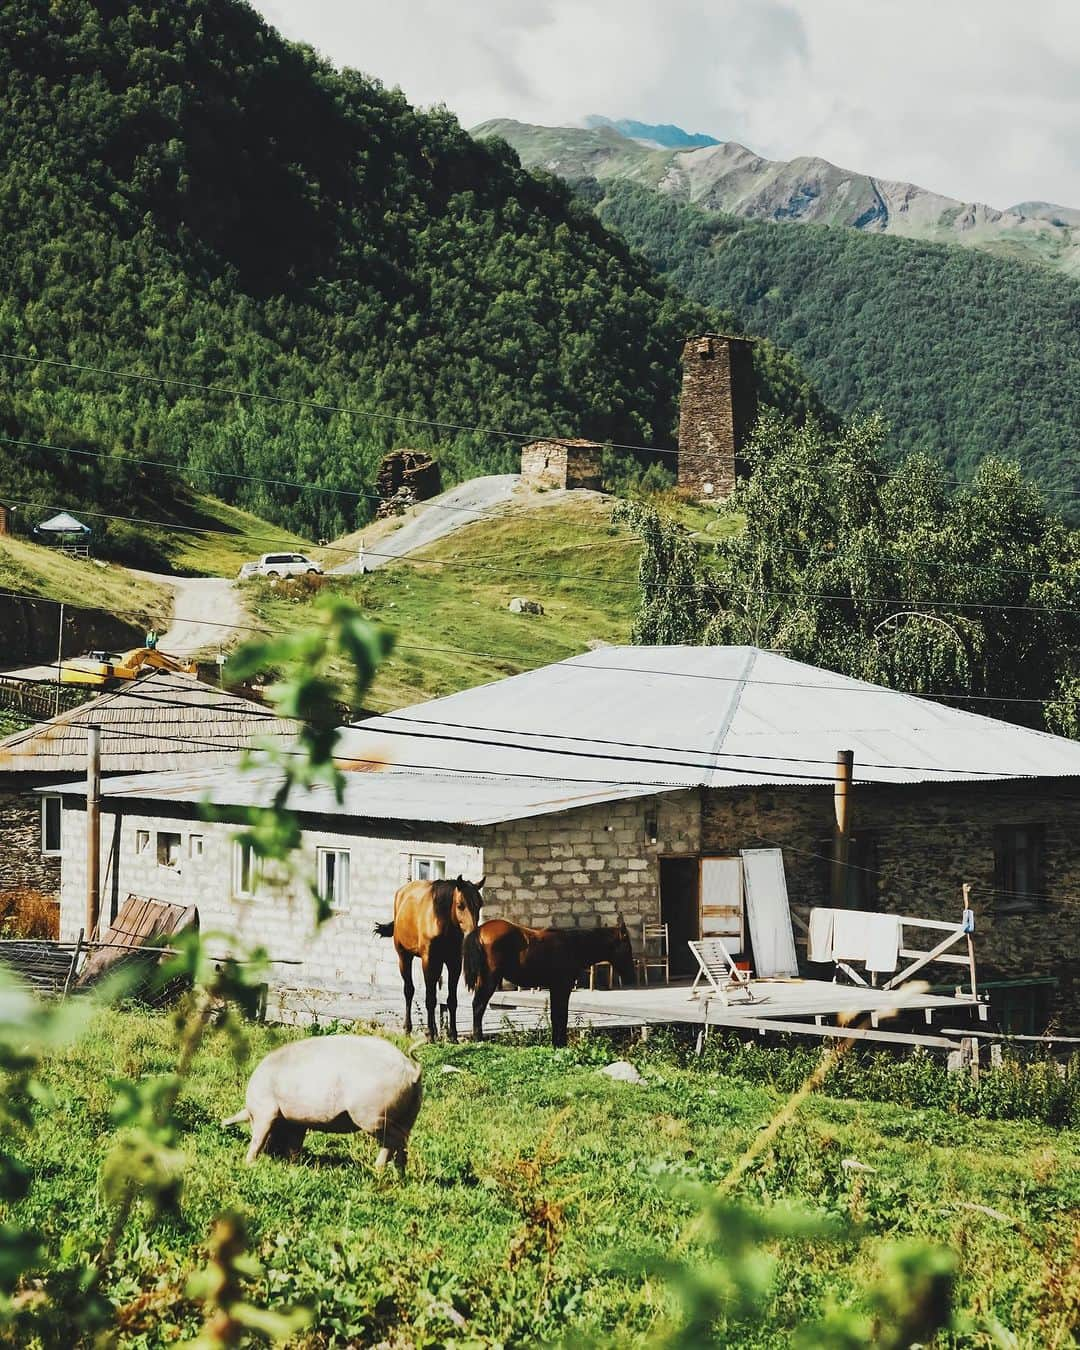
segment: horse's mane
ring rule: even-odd
[[[454,892],[460,889],[467,898],[472,900],[478,909],[482,904],[482,898],[475,884],[463,878],[459,877],[452,879],[441,879],[430,882],[432,903],[437,917],[442,920],[448,920],[451,914]]]

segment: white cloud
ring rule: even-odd
[[[1080,207],[1080,4],[1075,0],[1031,0],[1023,7],[1001,0],[634,0],[278,0],[256,0],[256,7],[290,37],[310,42],[336,63],[351,65],[402,89],[416,104],[446,103],[467,126],[497,115],[550,124],[578,123],[590,111],[680,125],[738,141],[771,158],[818,155],[851,168],[1002,206],[1033,197]]]

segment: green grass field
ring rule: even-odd
[[[363,577],[328,582],[401,636],[397,648],[380,669],[368,706],[383,710],[450,693],[584,652],[590,642],[627,643],[638,604],[638,543],[627,530],[611,525],[612,499],[581,496],[473,524],[389,567]],[[301,622],[311,594],[303,587],[274,587],[254,582],[249,601],[261,619],[274,628],[292,628]],[[717,537],[738,527],[735,519],[680,506],[687,524]],[[506,607],[515,595],[541,602],[544,615],[513,614]]]
[[[613,1056],[609,1044],[592,1038],[557,1053],[542,1045],[422,1046],[425,1096],[405,1181],[374,1173],[372,1139],[312,1134],[300,1163],[265,1158],[245,1169],[246,1127],[223,1129],[218,1122],[241,1105],[247,1073],[263,1052],[296,1032],[250,1026],[241,1063],[224,1031],[211,1033],[179,1102],[186,1176],[180,1212],[150,1224],[136,1219],[122,1237],[105,1292],[118,1311],[122,1346],[161,1347],[193,1333],[198,1312],[183,1292],[189,1273],[205,1261],[205,1240],[214,1216],[227,1208],[243,1214],[263,1273],[250,1283],[250,1298],[261,1306],[307,1304],[316,1320],[296,1346],[508,1346],[540,1343],[644,1345],[665,1329],[686,1346],[663,1263],[678,1260],[702,1277],[712,1256],[696,1223],[697,1189],[714,1192],[786,1099],[783,1092],[716,1067],[683,1067],[663,1049],[635,1050],[645,1085],[612,1083],[597,1070]],[[833,1303],[859,1310],[891,1245],[911,1238],[942,1245],[958,1260],[957,1305],[968,1330],[938,1339],[939,1345],[1045,1347],[1069,1345],[1079,1306],[1080,1132],[929,1109],[811,1095],[745,1173],[733,1196],[774,1216],[793,1204],[843,1226],[838,1240],[771,1240],[763,1254],[766,1289],[759,1312],[741,1320],[732,1312],[715,1344],[781,1348]],[[35,1108],[40,1127],[19,1150],[33,1170],[33,1186],[12,1216],[33,1222],[70,1261],[99,1249],[112,1217],[100,1197],[98,1170],[111,1142],[112,1078],[168,1072],[175,1058],[170,1019],[158,1013],[100,1012],[78,1042],[45,1058],[40,1074],[50,1096]]]
[[[169,611],[171,598],[167,590],[133,576],[121,566],[68,557],[50,548],[10,535],[0,537],[0,588],[61,601],[77,606],[94,605],[140,625],[160,624]]]

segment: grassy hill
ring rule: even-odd
[[[206,1264],[206,1241],[214,1216],[227,1209],[243,1214],[260,1270],[244,1276],[244,1298],[258,1308],[308,1305],[315,1325],[293,1343],[504,1346],[542,1343],[648,1346],[705,1344],[706,1332],[688,1326],[678,1294],[717,1294],[707,1343],[770,1349],[792,1346],[832,1304],[845,1310],[846,1334],[804,1341],[816,1345],[885,1344],[870,1332],[875,1311],[891,1334],[895,1324],[867,1292],[891,1269],[893,1306],[909,1307],[925,1286],[912,1280],[913,1252],[940,1248],[939,1269],[954,1269],[958,1327],[941,1345],[1069,1345],[1077,1307],[1075,1251],[1080,1210],[1074,1129],[1045,1125],[1021,1093],[1039,1074],[987,1073],[979,1089],[928,1060],[847,1062],[839,1081],[810,1096],[746,1171],[729,1198],[749,1209],[737,1243],[723,1242],[699,1216],[817,1057],[817,1051],[729,1050],[716,1035],[704,1059],[681,1060],[657,1043],[624,1049],[597,1035],[558,1053],[536,1043],[420,1046],[425,1095],[403,1181],[372,1174],[376,1143],[364,1136],[310,1134],[301,1162],[261,1157],[252,1169],[241,1165],[248,1130],[218,1124],[241,1104],[247,1075],[262,1055],[297,1032],[249,1024],[240,1038],[226,1026],[213,1028],[180,1097],[178,1138],[186,1171],[180,1206],[150,1227],[140,1208],[102,1275],[100,1292],[115,1306],[124,1341],[156,1348],[195,1336],[200,1313],[184,1291],[193,1272]],[[108,1121],[117,1077],[166,1073],[177,1056],[172,1023],[162,1014],[106,1011],[69,1047],[49,1051],[41,1067],[50,1103],[34,1106],[39,1128],[18,1142],[32,1185],[10,1216],[40,1231],[46,1248],[70,1262],[99,1251],[111,1212],[100,1197],[99,1170],[116,1137]],[[746,1312],[720,1295],[739,1274],[761,1284],[760,1305]],[[611,1082],[597,1070],[623,1052],[639,1063],[644,1085]],[[759,1241],[749,1225],[784,1223],[790,1235]],[[791,1209],[814,1216],[800,1234]],[[1042,1081],[1067,1095],[1051,1066]],[[979,1112],[1028,1118],[987,1120]]]
[[[8,535],[0,537],[0,590],[8,590],[58,601],[77,607],[92,605],[142,626],[160,626],[170,610],[171,598],[167,589],[145,581],[119,565],[67,557],[50,548]]]
[[[398,647],[379,672],[367,706],[383,710],[443,695],[583,652],[590,642],[627,643],[638,604],[638,542],[627,530],[611,525],[612,499],[574,491],[549,504],[540,500],[495,519],[474,523],[401,561],[363,577],[327,580],[398,634]],[[256,613],[272,628],[290,628],[301,622],[313,595],[304,583],[277,587],[256,581],[244,588]],[[738,520],[706,510],[672,506],[689,523],[718,535],[737,528]],[[544,606],[544,615],[512,614],[506,606],[514,596],[537,600]],[[367,548],[377,548],[377,538],[365,531]]]

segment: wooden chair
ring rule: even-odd
[[[649,982],[648,972],[652,969],[662,969],[665,984],[670,984],[669,932],[667,923],[642,922],[642,949],[635,959],[639,982],[647,986]]]
[[[691,991],[691,998],[699,997],[699,984],[704,980],[707,986],[706,1000],[716,996],[726,1006],[729,1001],[728,995],[732,992],[741,993],[749,1003],[759,1001],[752,988],[751,971],[738,968],[722,939],[714,937],[697,941],[689,940],[688,945],[699,966]]]
[[[599,961],[588,967],[588,988],[594,991],[597,969],[606,968],[607,972],[607,988],[610,989],[614,987],[614,965],[609,961]]]

